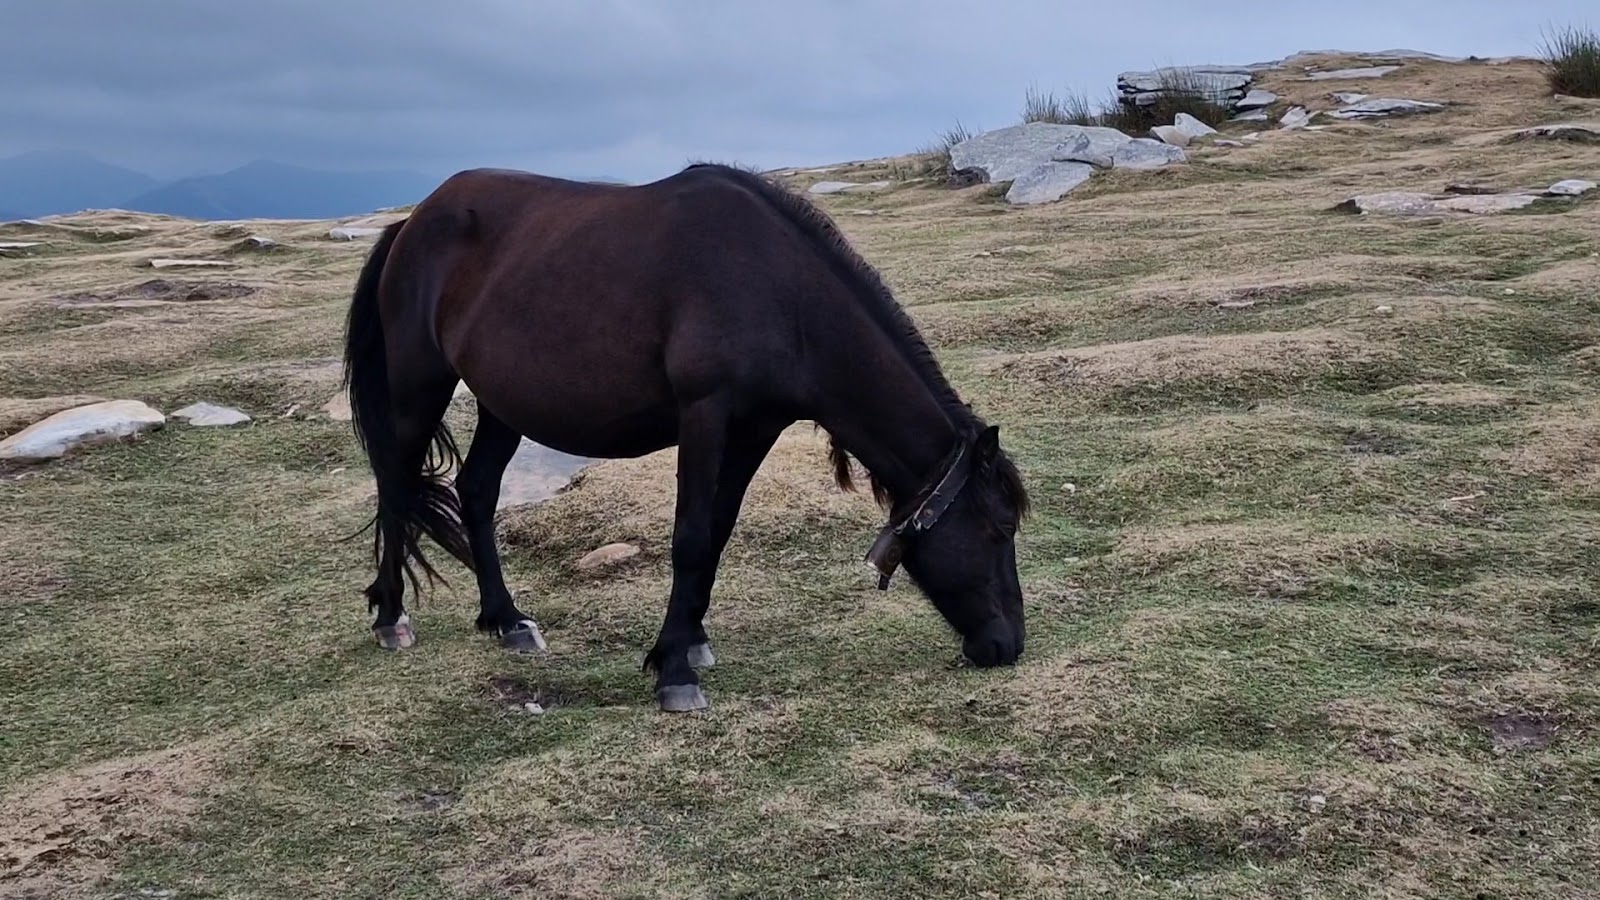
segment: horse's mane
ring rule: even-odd
[[[688,169],[711,169],[747,188],[769,203],[820,249],[846,283],[852,286],[858,301],[930,391],[966,441],[971,441],[985,424],[956,393],[917,327],[883,282],[877,271],[856,252],[828,215],[804,197],[758,172],[718,163],[694,163]],[[1015,465],[1002,453],[996,458],[995,473],[1005,494],[1012,499],[1019,515],[1027,514],[1028,496]],[[854,490],[851,458],[830,434],[830,455],[836,482],[842,490]],[[869,471],[868,476],[874,498],[885,508],[894,501],[884,483]]]

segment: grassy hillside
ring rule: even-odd
[[[1442,114],[1266,135],[1254,146],[1197,150],[1184,168],[1103,174],[1056,205],[1010,209],[986,185],[954,191],[927,180],[821,200],[908,306],[964,396],[1001,428],[1040,509],[1019,540],[1030,645],[1014,671],[964,669],[938,617],[904,580],[879,595],[859,565],[880,516],[869,500],[831,487],[821,436],[797,426],[756,478],[709,617],[720,662],[704,679],[715,707],[703,716],[658,714],[638,662],[657,631],[669,580],[673,453],[600,465],[557,499],[502,516],[508,580],[550,639],[548,658],[509,658],[470,628],[477,604],[465,572],[414,610],[422,642],[404,655],[379,652],[368,634],[366,541],[340,542],[370,515],[368,478],[347,424],[326,418],[347,296],[367,245],[323,241],[327,223],[249,223],[285,246],[191,278],[258,288],[226,299],[120,305],[148,256],[225,254],[246,231],[145,216],[96,216],[50,232],[44,253],[0,260],[0,436],[88,396],[144,399],[168,412],[197,399],[238,405],[256,417],[243,430],[168,428],[144,438],[0,480],[0,896],[346,897],[1588,897],[1600,892],[1600,600],[1600,197],[1504,215],[1396,219],[1331,213],[1350,194],[1480,181],[1511,188],[1600,175],[1600,145],[1503,142],[1510,129],[1600,116],[1600,105],[1551,99],[1537,66],[1413,63],[1378,83],[1264,81],[1287,98],[1326,110],[1329,90],[1452,102]],[[644,547],[618,570],[578,571],[579,556],[617,539]],[[919,168],[897,159],[793,178],[890,179]],[[473,419],[465,405],[453,415],[465,441]]]

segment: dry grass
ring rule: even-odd
[[[0,435],[86,397],[142,398],[167,412],[200,399],[239,405],[256,421],[216,432],[173,425],[146,439],[0,478],[0,705],[0,895],[311,897],[1591,896],[1600,888],[1596,724],[1600,719],[1595,413],[1600,400],[1593,286],[1600,204],[1578,203],[1559,214],[1398,221],[1327,213],[1350,194],[1477,181],[1517,188],[1600,172],[1600,147],[1504,143],[1510,129],[1573,117],[1571,103],[1549,98],[1539,64],[1410,63],[1378,83],[1304,82],[1295,70],[1265,73],[1263,86],[1319,110],[1346,87],[1451,103],[1439,115],[1264,135],[1254,147],[1206,149],[1181,170],[1106,174],[1057,205],[1010,210],[981,187],[949,191],[908,158],[852,162],[790,180],[907,178],[892,191],[823,200],[922,325],[961,392],[1003,432],[1039,503],[1018,550],[1030,605],[1028,657],[1005,673],[965,669],[938,618],[906,583],[879,594],[859,566],[880,512],[829,484],[821,437],[800,425],[785,436],[752,487],[709,613],[720,665],[706,675],[710,714],[667,718],[654,711],[638,659],[658,628],[668,585],[674,453],[602,464],[548,504],[507,512],[499,525],[509,582],[551,640],[548,658],[508,658],[471,630],[476,600],[466,572],[413,608],[423,642],[401,657],[379,653],[367,635],[365,542],[343,542],[369,515],[370,483],[347,426],[319,411],[336,389],[343,306],[366,246],[325,240],[328,222],[199,223],[110,213],[19,229],[52,241],[46,253],[0,259]],[[157,253],[223,257],[248,232],[279,240],[282,252],[227,255],[234,267],[180,278],[250,285],[249,295],[125,304]],[[577,558],[611,540],[635,540],[645,551],[614,570],[578,571]],[[451,419],[468,440],[473,414],[461,403]]]

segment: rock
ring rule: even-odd
[[[540,503],[553,497],[570,484],[573,478],[593,460],[564,453],[524,438],[502,476],[501,490],[496,509],[503,509]]]
[[[1344,212],[1373,213],[1407,216],[1433,215],[1442,212],[1464,212],[1478,214],[1490,214],[1523,208],[1535,202],[1539,197],[1529,194],[1504,194],[1437,196],[1414,192],[1385,192],[1354,197],[1336,206],[1335,210]]]
[[[1600,123],[1579,123],[1570,122],[1537,126],[1513,133],[1512,138],[1517,140],[1534,139],[1565,140],[1583,143],[1600,143]]]
[[[0,242],[0,255],[18,254],[36,247],[43,246],[45,242]]]
[[[986,183],[987,175],[983,170],[975,167],[952,169],[947,180],[949,187],[958,189]]]
[[[1480,195],[1493,194],[1498,192],[1494,187],[1475,183],[1456,182],[1446,185],[1445,192],[1450,194],[1465,195]]]
[[[1180,112],[1176,115],[1173,126],[1191,140],[1219,133],[1216,130],[1197,118],[1187,113]]]
[[[591,551],[579,560],[577,565],[580,570],[589,570],[618,563],[636,556],[641,552],[641,548],[636,545],[627,543],[610,543]]]
[[[171,268],[201,268],[230,267],[235,264],[229,261],[217,260],[166,258],[154,258],[147,261],[149,267],[158,269]]]
[[[1387,315],[1392,314],[1393,310],[1392,306],[1386,305],[1380,305],[1375,307],[1374,308],[1374,312],[1381,315]]]
[[[1379,78],[1398,70],[1401,66],[1394,65],[1342,69],[1307,74],[1307,80],[1314,81]]]
[[[1234,300],[1232,301],[1225,301],[1217,303],[1217,308],[1221,310],[1240,310],[1252,308],[1257,304],[1252,300]]]
[[[279,248],[279,243],[273,239],[260,235],[250,235],[236,245],[237,249],[270,251]]]
[[[1568,179],[1553,184],[1547,189],[1546,194],[1552,196],[1565,196],[1576,197],[1595,189],[1598,185],[1592,181],[1577,179]]]
[[[1230,139],[1219,139],[1213,142],[1213,146],[1234,148],[1247,146],[1244,142]]]
[[[1192,139],[1190,135],[1174,125],[1157,125],[1150,129],[1150,137],[1176,147],[1186,147]]]
[[[206,402],[197,402],[172,413],[171,417],[188,421],[190,425],[201,427],[231,426],[251,422],[251,417],[241,411],[232,408],[214,405]]]
[[[346,241],[352,241],[364,239],[375,238],[382,234],[384,229],[380,227],[348,226],[337,226],[329,230],[328,237],[333,240]]]
[[[1230,118],[1230,121],[1237,122],[1265,122],[1269,121],[1269,113],[1264,109],[1259,109],[1238,114]]]
[[[813,185],[808,189],[809,193],[820,195],[840,193],[850,193],[873,192],[893,186],[891,181],[880,181],[868,183],[862,183],[835,181],[822,181]]]
[[[1261,109],[1276,103],[1279,98],[1275,93],[1260,89],[1252,89],[1235,105],[1235,109],[1244,110]]]
[[[1208,66],[1168,67],[1146,72],[1125,72],[1118,76],[1117,87],[1123,101],[1145,106],[1155,103],[1168,85],[1176,83],[1192,90],[1213,103],[1226,106],[1234,104],[1245,95],[1245,89],[1254,79],[1254,73],[1246,67]]]
[[[322,408],[325,414],[335,421],[352,421],[353,415],[349,398],[346,393],[340,392],[325,403]]]
[[[0,442],[0,459],[34,462],[59,458],[75,450],[131,437],[164,426],[165,418],[159,411],[141,402],[127,400],[94,403],[66,410],[49,417]]]
[[[1365,119],[1407,114],[1439,111],[1445,108],[1443,104],[1432,102],[1393,98],[1377,98],[1362,101],[1326,114],[1337,119]]]
[[[1145,170],[1159,168],[1172,164],[1187,162],[1187,157],[1182,149],[1159,141],[1141,138],[1131,140],[1117,149],[1113,155],[1113,168],[1120,169]]]
[[[1051,162],[1040,166],[1014,179],[1005,197],[1008,203],[1015,205],[1028,205],[1055,201],[1090,179],[1095,171],[1090,164],[1079,162]]]
[[[1280,129],[1290,130],[1302,128],[1309,124],[1311,116],[1304,107],[1296,106],[1287,111],[1280,119],[1278,125]]]
[[[1421,215],[1436,212],[1432,198],[1427,194],[1411,192],[1384,192],[1373,194],[1356,196],[1337,205],[1334,210],[1361,214],[1378,213],[1394,215]]]
[[[1033,122],[985,132],[954,145],[950,150],[952,168],[956,170],[977,169],[982,171],[990,184],[1011,181],[1049,162],[1096,162],[1133,139],[1115,129],[1096,126],[1083,126]]]
[[[1329,95],[1331,98],[1342,105],[1349,105],[1359,103],[1367,98],[1369,95],[1363,93],[1349,92],[1335,92]]]
[[[1490,214],[1523,208],[1532,204],[1538,200],[1538,196],[1527,194],[1497,194],[1493,195],[1475,195],[1457,196],[1435,202],[1435,208],[1481,214]]]
[[[544,707],[540,704],[534,701],[528,701],[523,703],[523,709],[530,714],[539,715],[544,713]]]

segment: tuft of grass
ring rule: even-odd
[[[1577,97],[1600,98],[1600,35],[1586,27],[1568,26],[1557,30],[1547,38],[1542,50],[1546,79],[1553,92]]]
[[[1090,126],[1101,124],[1101,112],[1093,109],[1086,96],[1074,93],[1059,97],[1053,92],[1041,92],[1030,86],[1026,93],[1022,117],[1023,123],[1038,122]]]
[[[950,160],[950,152],[953,147],[979,134],[957,120],[953,125],[937,134],[933,142],[919,149],[916,153],[908,175],[914,178],[948,178],[952,172]]]

